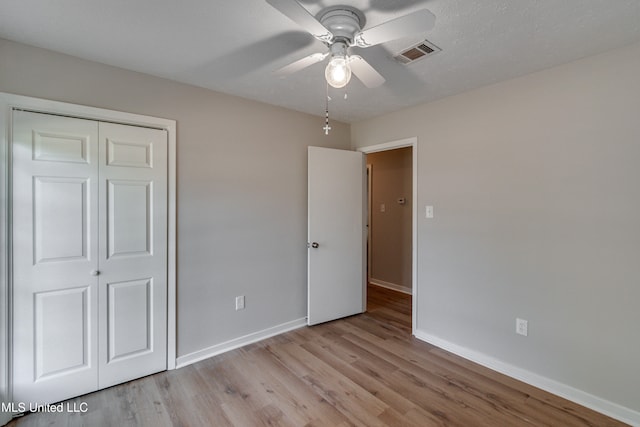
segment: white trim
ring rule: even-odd
[[[400,292],[405,294],[412,295],[412,289],[406,287],[401,285],[372,278],[369,278],[369,284],[389,289]]]
[[[167,119],[73,104],[16,95],[0,92],[0,167],[2,171],[0,178],[0,247],[4,255],[0,261],[0,309],[4,316],[9,306],[9,250],[9,238],[7,233],[9,229],[8,180],[9,157],[8,153],[10,126],[13,109],[19,109],[103,121],[148,127],[166,130],[168,135],[168,260],[167,283],[168,289],[167,302],[168,306],[167,343],[167,369],[175,369],[177,353],[176,336],[176,180],[176,121]],[[5,363],[9,355],[10,321],[3,323],[3,317],[0,317],[0,351],[4,350],[4,354],[0,354],[0,381],[8,376],[9,370]],[[9,379],[0,384],[0,393],[9,389]]]
[[[371,276],[371,235],[372,213],[372,186],[373,178],[372,180],[373,169],[372,164],[366,164],[367,178],[367,200],[366,204],[367,214],[367,227],[366,246],[367,280],[370,280]],[[366,305],[366,297],[365,299],[365,307]]]
[[[168,211],[167,227],[168,238],[167,245],[167,255],[168,259],[167,274],[167,369],[170,370],[176,369],[177,349],[177,185],[177,135],[176,122],[172,121],[166,129],[168,134],[168,203],[167,207]]]
[[[2,97],[0,92],[0,253],[4,254],[0,258],[0,403],[10,403],[9,388],[9,367],[8,363],[9,349],[9,286],[8,258],[9,254],[8,226],[8,155],[9,128],[8,123],[10,115],[7,110],[2,110]],[[12,412],[0,412],[0,426],[8,423],[12,417]]]
[[[407,147],[415,147],[417,144],[417,137],[408,138],[375,145],[362,147],[357,148],[356,150],[367,154],[384,151]]]
[[[227,341],[177,358],[177,369],[181,368],[200,361],[256,342],[287,332],[307,326],[307,318],[303,318],[288,322]]]
[[[412,327],[412,332],[415,336],[418,327],[417,322],[417,305],[418,289],[417,285],[418,281],[417,273],[418,235],[417,225],[418,211],[418,140],[416,136],[408,138],[370,146],[360,147],[356,150],[366,154],[400,148],[408,147],[412,147],[412,229]]]
[[[570,386],[515,366],[485,354],[448,341],[422,331],[418,330],[414,333],[417,338],[478,364],[546,391],[631,425],[640,426],[640,412],[619,405]]]

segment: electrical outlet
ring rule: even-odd
[[[528,334],[528,321],[523,319],[517,318],[516,321],[516,333],[525,336],[529,335]]]
[[[245,307],[245,297],[243,296],[237,296],[235,302],[236,307],[236,311],[239,310],[243,310]]]
[[[430,206],[426,206],[425,210],[425,214],[426,218],[430,219],[434,218],[434,207],[429,205]]]

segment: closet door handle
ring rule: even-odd
[[[100,273],[100,271],[98,270],[91,270],[90,273],[91,276],[98,276]]]

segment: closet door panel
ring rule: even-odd
[[[97,388],[98,352],[98,282],[96,274],[98,266],[98,223],[97,219],[98,191],[98,122],[22,111],[13,114],[12,168],[13,331],[13,397],[16,402],[51,403],[93,391]]]
[[[153,296],[152,279],[146,279],[107,284],[108,305],[109,313],[107,313],[109,324],[107,324],[109,353],[107,359],[108,363],[116,362],[120,359],[145,355],[153,351],[152,342],[153,320]]]
[[[99,384],[101,388],[167,369],[166,359],[167,249],[167,137],[166,131],[107,123],[100,123],[100,165],[100,211],[105,214],[100,220],[100,316],[99,323],[100,343],[107,343],[100,351]]]
[[[107,194],[107,258],[152,255],[152,244],[153,220],[152,213],[153,199],[152,182],[144,180],[127,180],[111,179],[106,182]]]

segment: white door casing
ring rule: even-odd
[[[358,151],[367,154],[390,150],[407,147],[412,147],[412,247],[412,333],[414,336],[417,329],[417,315],[418,309],[417,302],[418,298],[417,273],[418,270],[417,265],[418,241],[417,237],[418,199],[418,165],[417,161],[418,157],[418,144],[417,137],[405,138],[407,139],[398,140],[380,144],[366,146],[358,148]]]
[[[165,131],[44,114],[16,111],[14,115],[13,144],[13,398],[14,402],[52,403],[161,370],[166,369],[167,185],[167,136]]]
[[[312,325],[360,313],[365,310],[366,291],[365,280],[366,209],[364,208],[366,187],[364,154],[357,152],[316,147],[308,147],[308,314],[307,323]]]

